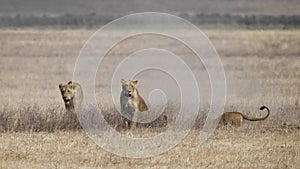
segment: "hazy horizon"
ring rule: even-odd
[[[44,15],[79,14],[77,15],[93,13],[103,16],[112,16],[125,15],[130,13],[143,12],[152,12],[177,13],[202,13],[206,14],[217,13],[226,14],[224,13],[233,14],[250,15],[254,14],[259,15],[299,15],[300,4],[298,0],[287,0],[283,1],[279,0],[266,0],[262,1],[258,0],[253,0],[249,1],[245,0],[190,0],[186,1],[176,0],[145,0],[141,1],[133,0],[125,0],[121,1],[115,0],[106,1],[88,0],[84,1],[76,0],[53,0],[49,1],[45,0],[0,0],[0,16],[14,15],[18,14],[25,15]]]

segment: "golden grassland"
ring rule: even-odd
[[[1,168],[76,168],[80,167],[85,168],[136,168],[140,167],[147,168],[297,168],[299,165],[299,139],[300,135],[298,130],[286,128],[279,129],[266,127],[264,128],[244,128],[228,130],[218,129],[210,139],[202,144],[198,143],[198,131],[192,131],[190,135],[181,143],[171,150],[158,156],[144,159],[131,159],[114,155],[102,149],[82,132],[64,132],[46,133],[42,132],[38,133],[3,133],[0,138],[1,144]]]
[[[0,139],[1,144],[0,153],[1,168],[54,168],[58,167],[69,168],[88,167],[117,168],[187,168],[298,168],[300,159],[300,108],[299,104],[300,88],[300,64],[299,60],[300,30],[204,30],[220,54],[226,75],[228,91],[225,111],[239,111],[258,117],[258,107],[263,104],[268,106],[271,111],[270,119],[260,122],[245,122],[241,128],[223,127],[216,130],[212,137],[201,145],[197,140],[208,109],[202,109],[194,127],[186,139],[173,149],[159,156],[145,159],[131,159],[116,156],[100,148],[80,129],[75,117],[65,113],[63,104],[58,87],[59,82],[67,83],[72,77],[75,62],[81,48],[94,30],[8,29],[2,29],[0,33],[1,40],[0,45]],[[114,111],[109,102],[102,103],[108,114]],[[134,50],[135,42],[127,42],[127,47],[121,51]],[[154,134],[159,131],[158,123],[150,130],[140,129]],[[116,58],[121,57],[122,53],[118,53],[118,46],[111,54]],[[97,93],[97,97],[103,100],[109,95],[105,93]],[[107,38],[120,35],[120,32],[109,32]],[[174,45],[175,41],[164,44],[152,42],[158,46]],[[111,117],[111,124],[116,126],[119,121]],[[177,53],[190,54],[179,47]],[[96,87],[103,87],[106,83],[96,82]],[[190,63],[192,70],[197,70],[197,66]],[[189,61],[190,56],[186,56],[185,60]],[[187,36],[194,37],[187,32]],[[127,132],[121,128],[122,132]]]

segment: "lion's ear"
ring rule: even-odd
[[[60,89],[64,86],[63,85],[61,82],[59,85],[59,89]]]
[[[138,81],[136,80],[132,82],[134,86],[137,86],[138,85]]]
[[[67,85],[72,89],[74,88],[73,82],[71,81],[69,81]]]
[[[123,79],[121,79],[121,83],[124,84],[125,82],[125,80]]]

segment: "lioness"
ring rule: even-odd
[[[76,108],[82,103],[83,99],[83,92],[81,87],[80,84],[79,84],[75,82],[70,81],[65,85],[61,83],[59,84],[59,88],[61,92],[62,97],[64,101],[66,110],[69,111],[74,111],[75,107]]]
[[[149,115],[148,108],[144,100],[139,94],[137,87],[138,81],[127,80],[121,79],[122,89],[121,96],[120,94],[121,113],[129,120],[125,120],[125,123],[126,121],[128,127],[130,128],[130,121],[134,121],[133,126],[133,128],[136,128],[136,122],[141,120],[141,118],[149,118]]]
[[[229,123],[233,124],[234,126],[238,127],[242,124],[243,120],[243,119],[251,121],[259,121],[267,119],[270,113],[270,112],[269,108],[265,106],[261,106],[260,109],[261,110],[267,109],[268,112],[266,116],[261,118],[259,118],[249,117],[239,112],[226,112],[222,115],[221,120],[221,122],[224,124],[222,125],[227,125]]]

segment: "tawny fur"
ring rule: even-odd
[[[73,111],[82,103],[83,99],[83,92],[81,87],[80,84],[75,82],[70,81],[66,84],[61,83],[59,84],[59,88],[61,92],[61,93],[65,106],[66,109],[69,113],[69,111]]]
[[[133,126],[133,128],[136,128],[136,121],[138,121],[142,118],[149,118],[149,114],[148,107],[145,102],[143,98],[139,95],[138,88],[137,90],[138,81],[126,80],[122,79],[121,81],[122,85],[122,91],[120,97],[121,108],[121,112],[126,118],[130,118],[124,122],[127,122],[127,126],[130,127],[130,121],[134,121]]]
[[[231,124],[237,127],[241,126],[241,125],[243,122],[243,120],[254,121],[259,121],[267,119],[270,113],[270,112],[269,108],[265,106],[261,106],[260,109],[261,110],[267,109],[267,113],[268,112],[266,116],[261,118],[256,118],[247,116],[239,112],[226,112],[222,115],[221,122],[224,125]]]

